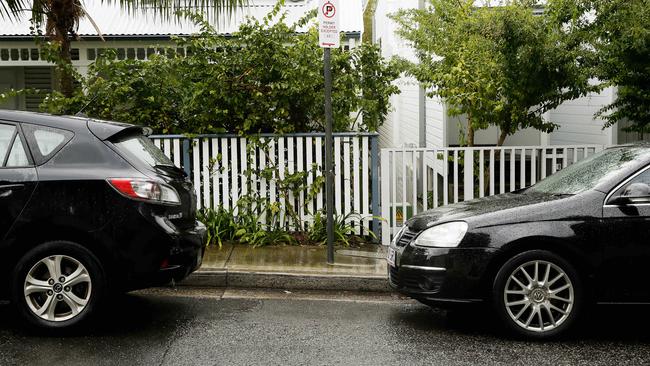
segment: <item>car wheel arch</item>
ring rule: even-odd
[[[71,227],[50,225],[43,223],[37,223],[24,230],[15,232],[11,234],[7,241],[12,243],[9,248],[9,254],[3,267],[10,271],[21,258],[32,249],[48,242],[57,241],[69,241],[81,245],[92,253],[100,262],[107,275],[110,275],[113,270],[115,261],[109,249],[109,244],[93,236],[86,231]],[[38,227],[40,230],[33,230],[33,227]]]
[[[521,253],[533,250],[544,250],[556,254],[574,266],[587,290],[586,294],[591,293],[590,279],[593,278],[594,268],[582,257],[580,253],[570,247],[564,242],[558,238],[546,237],[530,237],[519,239],[504,245],[498,250],[488,265],[483,277],[483,287],[486,300],[491,294],[493,282],[498,272],[507,261],[512,258]]]

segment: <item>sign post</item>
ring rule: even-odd
[[[331,48],[338,48],[340,45],[338,4],[338,0],[320,0],[318,8],[319,30],[319,44],[324,50],[324,95],[325,129],[325,175],[326,179],[325,183],[326,197],[327,243],[327,264],[334,264],[334,197],[333,144],[332,127],[333,123],[331,95],[332,91],[331,54]]]

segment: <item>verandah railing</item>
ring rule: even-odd
[[[496,147],[446,148],[435,149],[429,148],[390,148],[381,150],[381,174],[382,244],[388,245],[393,236],[406,220],[419,212],[440,206],[486,196],[514,191],[526,187],[547,176],[601,150],[603,146],[595,145],[570,146],[530,146]]]
[[[311,200],[306,192],[290,193],[288,197],[280,193],[277,179],[267,179],[258,172],[273,168],[274,178],[282,180],[287,176],[299,172],[307,172],[306,185],[321,181],[325,163],[324,134],[320,133],[275,135],[263,134],[251,139],[235,135],[198,135],[190,138],[182,135],[162,135],[150,136],[154,143],[178,166],[184,169],[194,184],[199,208],[213,208],[222,207],[237,212],[237,201],[252,190],[273,203],[279,203],[283,209],[289,204],[294,207],[303,225],[313,221],[313,215],[325,207],[325,190],[322,186]],[[364,235],[371,231],[379,233],[379,220],[372,217],[379,212],[379,185],[378,174],[379,160],[378,135],[373,133],[336,133],[334,137],[335,189],[334,187],[336,216],[347,217],[347,222],[354,226],[356,233]],[[266,216],[262,215],[260,219],[265,224]],[[281,216],[281,220],[289,220]]]

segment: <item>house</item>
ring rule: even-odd
[[[200,30],[191,21],[163,20],[153,15],[136,11],[129,13],[119,7],[119,2],[86,1],[86,9],[102,32],[104,41],[99,36],[96,29],[88,19],[83,19],[80,23],[78,31],[79,39],[72,44],[72,63],[83,74],[102,50],[108,48],[116,49],[118,58],[124,58],[145,60],[160,47],[172,45],[171,36],[188,36]],[[0,18],[0,92],[11,89],[34,88],[51,91],[55,77],[52,65],[40,59],[39,51],[30,32],[29,14],[19,21],[12,21]],[[235,11],[231,16],[224,15],[222,19],[213,21],[215,28],[226,37],[231,35],[247,17],[261,19],[269,13],[276,4],[276,0],[250,0],[248,5]],[[360,42],[363,29],[362,14],[362,0],[345,0],[340,3],[340,19],[344,40],[342,44],[344,48],[352,48]],[[283,10],[286,14],[286,22],[291,25],[317,6],[318,0],[287,0]],[[37,110],[42,97],[34,95],[15,98],[0,104],[0,108]]]
[[[466,121],[461,117],[449,117],[445,103],[438,98],[429,98],[416,80],[408,77],[403,77],[397,81],[402,94],[393,96],[391,102],[393,109],[386,122],[380,129],[380,147],[440,147],[459,146],[459,126],[466,126]],[[558,129],[549,134],[533,129],[522,130],[506,139],[505,146],[529,146],[595,144],[603,146],[634,141],[649,137],[623,131],[626,123],[603,129],[603,120],[593,118],[596,111],[615,100],[616,88],[608,88],[603,91],[563,103],[558,108],[547,113],[547,119],[559,125]],[[415,55],[408,43],[395,34],[398,25],[387,16],[401,9],[422,8],[426,2],[422,0],[378,0],[373,23],[373,41],[381,45],[383,57],[398,55],[416,61]],[[496,145],[499,133],[495,126],[486,130],[476,131],[476,145]]]

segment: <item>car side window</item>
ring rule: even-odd
[[[37,165],[43,164],[53,156],[60,150],[73,138],[74,134],[70,131],[42,126],[29,124],[24,124],[23,129],[34,159]]]
[[[31,162],[24,144],[18,130],[16,125],[0,124],[0,167],[26,167],[31,165]]]
[[[25,149],[19,134],[14,141],[13,145],[6,162],[4,167],[22,167],[29,166],[29,160]]]
[[[13,139],[13,137],[16,131],[16,127],[11,125],[0,124],[0,164],[4,163],[5,158],[8,154],[10,145]]]

